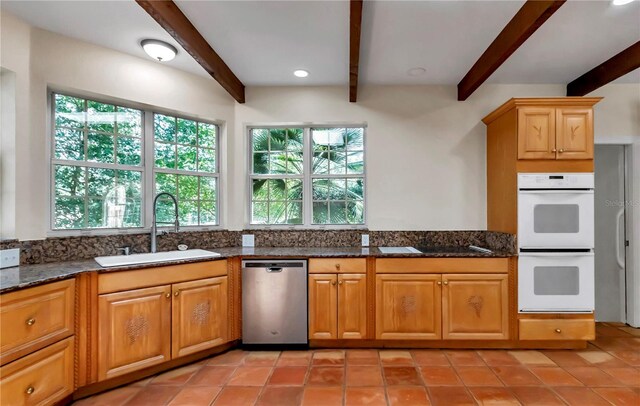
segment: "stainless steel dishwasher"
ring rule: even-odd
[[[242,340],[243,344],[308,344],[307,313],[307,264],[305,260],[247,260],[242,262]]]

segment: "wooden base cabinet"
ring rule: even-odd
[[[376,338],[393,340],[398,339],[441,339],[441,275],[405,274],[377,274],[376,279]]]
[[[366,339],[366,274],[309,274],[309,339]]]
[[[173,285],[172,324],[172,357],[175,358],[193,353],[225,343],[227,339],[228,322],[227,309],[227,277],[217,277]]]
[[[508,276],[504,274],[449,274],[443,275],[442,287],[443,339],[460,339],[473,340],[478,339],[495,340],[508,339]]]
[[[99,295],[98,379],[103,380],[161,363],[179,357],[217,346],[226,342],[228,335],[228,307],[227,276],[222,276],[174,284]]]
[[[171,359],[171,309],[172,293],[170,284],[156,287],[99,295],[99,336],[98,349],[99,380],[103,380],[167,361]]]

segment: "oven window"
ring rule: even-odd
[[[575,204],[542,204],[534,206],[534,233],[579,233],[579,205]]]
[[[579,268],[575,266],[538,266],[534,268],[534,293],[536,296],[545,295],[579,295]]]

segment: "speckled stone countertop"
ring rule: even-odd
[[[344,247],[331,248],[327,247],[258,247],[252,248],[231,247],[227,248],[215,248],[210,250],[220,254],[220,257],[171,261],[104,268],[91,259],[76,261],[59,262],[19,266],[0,270],[0,294],[23,288],[73,277],[77,274],[85,272],[109,272],[138,269],[161,266],[216,260],[239,256],[247,258],[269,258],[273,257],[284,258],[336,257],[365,257],[369,256],[390,258],[451,257],[473,257],[478,258],[507,257],[516,256],[513,252],[495,251],[489,254],[471,251],[467,252],[460,252],[454,248],[438,247],[435,252],[423,253],[382,253],[378,248]]]

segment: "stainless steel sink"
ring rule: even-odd
[[[97,263],[103,267],[110,267],[140,264],[192,259],[209,258],[220,256],[219,253],[198,249],[191,249],[193,250],[177,251],[173,251],[150,253],[126,255],[104,256],[94,258]]]

